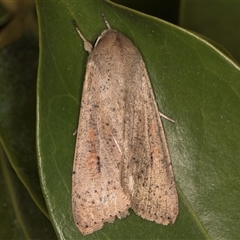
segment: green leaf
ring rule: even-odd
[[[1,207],[0,211],[1,219],[1,226],[0,239],[44,239],[42,238],[52,240],[57,238],[50,222],[43,214],[32,200],[27,191],[20,181],[18,177],[15,173],[11,167],[7,158],[3,150],[2,146],[0,146],[0,181],[1,193],[0,197]]]
[[[178,17],[180,1],[176,0],[166,1],[162,1],[150,0],[146,1],[132,0],[115,0],[111,2],[113,2],[126,6],[126,7],[134,9],[140,12],[160,18],[172,23],[177,23],[178,21]]]
[[[185,28],[192,30],[204,35],[209,38],[225,47],[239,62],[240,60],[240,50],[239,46],[240,32],[235,30],[239,28],[239,21],[240,1],[188,1],[184,0],[181,1],[180,16],[180,25]]]
[[[27,189],[29,193],[43,213],[47,216],[46,206],[43,197],[39,179],[36,152],[36,84],[38,60],[38,42],[32,34],[26,33],[19,41],[1,50],[0,55],[0,136],[0,140],[11,164],[19,178]]]
[[[2,188],[1,195],[1,228],[0,239],[40,239],[41,233],[45,235],[45,239],[54,239],[55,235],[53,228],[46,216],[48,215],[39,180],[36,152],[36,84],[38,60],[38,41],[32,34],[28,32],[17,42],[5,48],[0,51],[0,143],[0,158],[1,170],[0,179]],[[12,165],[15,173],[11,168]]]
[[[92,42],[99,36],[102,31],[106,28],[99,14],[103,11],[111,26],[132,40],[141,52],[146,65],[161,112],[176,120],[176,124],[163,120],[173,164],[180,202],[178,218],[173,226],[163,226],[142,219],[131,212],[130,216],[121,220],[117,220],[112,224],[105,224],[104,228],[88,236],[89,239],[97,238],[122,239],[156,239],[160,237],[164,239],[203,239],[214,238],[236,239],[240,234],[240,230],[237,223],[239,203],[240,162],[238,160],[240,154],[239,115],[238,107],[240,103],[239,94],[240,84],[239,80],[240,76],[239,68],[227,57],[207,42],[187,31],[160,20],[105,1],[87,1],[70,2],[62,1],[38,1],[37,6],[40,28],[40,57],[38,89],[37,128],[37,140],[40,175],[47,205],[59,239],[80,239],[82,235],[77,229],[73,221],[71,206],[71,178],[75,139],[74,132],[77,128],[80,105],[81,93],[88,53],[84,50],[82,42],[71,23],[74,18],[85,37]]]

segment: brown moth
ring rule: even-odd
[[[113,222],[116,216],[121,219],[128,215],[128,209],[132,208],[136,214],[145,219],[165,225],[174,223],[178,214],[178,198],[176,190],[173,171],[167,144],[160,116],[146,68],[145,64],[140,53],[130,40],[120,33],[112,29],[104,17],[107,28],[98,38],[93,48],[91,44],[83,36],[75,23],[76,29],[83,40],[85,49],[90,53],[87,62],[85,80],[83,89],[73,168],[72,185],[72,208],[75,223],[82,234],[86,235],[102,228],[105,222]]]

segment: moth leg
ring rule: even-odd
[[[159,111],[160,116],[174,123],[175,123],[175,120],[172,119],[160,112]]]

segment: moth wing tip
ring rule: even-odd
[[[82,226],[78,225],[77,226],[79,230],[82,234],[83,235],[85,236],[94,232],[98,230],[102,229],[102,228],[104,224],[103,222],[99,222],[99,223],[91,227]]]
[[[151,221],[153,221],[159,224],[166,225],[172,225],[174,224],[178,214],[178,209],[177,211],[161,213],[150,213],[142,209],[140,209],[140,210],[133,207],[132,207],[134,211],[137,215],[142,217],[144,219]]]

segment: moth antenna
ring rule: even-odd
[[[81,32],[77,25],[75,20],[72,21],[73,25],[81,38],[83,40],[84,44],[84,48],[86,51],[91,52],[92,48],[92,44],[88,41],[87,40]]]
[[[111,29],[110,25],[107,20],[103,12],[101,12],[101,15],[104,21],[106,26],[107,26],[108,29]]]

